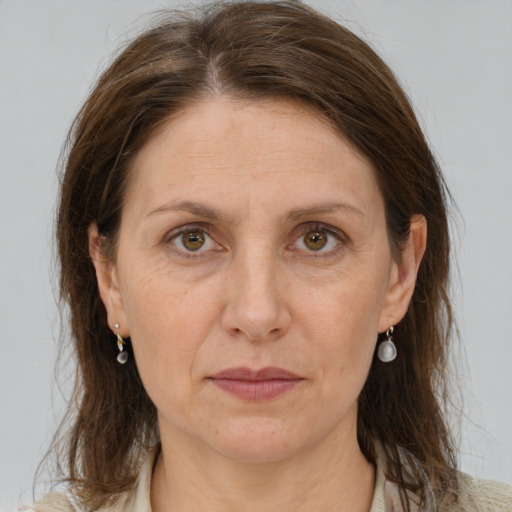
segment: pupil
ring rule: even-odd
[[[324,233],[316,232],[312,232],[306,236],[306,244],[310,249],[317,250],[321,249],[325,246],[327,242],[327,238]]]
[[[183,242],[184,246],[188,249],[194,251],[200,249],[204,244],[205,240],[203,235],[199,232],[190,232],[185,234],[184,233]]]

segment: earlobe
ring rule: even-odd
[[[106,309],[108,318],[108,322],[112,329],[115,323],[123,326],[124,330],[122,336],[129,336],[129,332],[125,331],[128,327],[124,310],[121,294],[119,288],[116,268],[115,264],[106,255],[101,245],[100,237],[96,223],[92,223],[88,228],[89,254],[92,262],[95,268],[98,287],[101,299]]]
[[[414,292],[418,270],[425,252],[427,239],[427,223],[424,216],[419,214],[411,217],[410,230],[408,238],[402,246],[401,257],[401,261],[394,261],[385,304],[379,322],[379,332],[385,332],[390,326],[398,324],[406,314],[410,301]]]

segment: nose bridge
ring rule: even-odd
[[[238,262],[240,275],[238,292],[240,301],[247,306],[251,304],[259,304],[260,308],[254,308],[255,312],[259,309],[270,309],[277,299],[275,295],[277,290],[276,276],[277,277],[275,256],[272,254],[272,250],[268,247],[248,248],[241,254]]]
[[[279,269],[279,261],[274,249],[267,242],[259,240],[240,247],[234,260],[229,285],[232,291],[230,302],[227,306],[224,321],[224,327],[232,334],[243,334],[253,340],[261,340],[268,337],[275,338],[287,331],[289,321],[289,316],[282,295],[282,284]]]

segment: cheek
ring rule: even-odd
[[[385,295],[387,280],[369,276],[365,279],[343,276],[337,282],[304,296],[299,315],[302,319],[302,323],[306,338],[312,341],[316,357],[321,359],[320,364],[323,372],[334,380],[345,379],[355,380],[362,385],[372,360],[378,332],[378,323]]]
[[[186,380],[193,372],[193,367],[211,325],[215,320],[215,301],[210,287],[206,290],[204,284],[182,284],[169,273],[159,272],[149,268],[139,274],[132,266],[132,271],[125,280],[126,286],[122,291],[125,310],[129,325],[131,342],[139,371],[145,387],[152,398],[154,393],[159,393],[164,389],[181,389]]]

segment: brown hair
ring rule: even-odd
[[[138,465],[150,446],[157,441],[155,409],[143,387],[132,357],[126,366],[116,364],[116,347],[99,294],[94,270],[88,251],[88,227],[96,221],[108,257],[115,257],[115,243],[129,170],[134,156],[167,118],[194,100],[222,94],[247,100],[271,97],[287,97],[314,108],[324,118],[346,135],[374,164],[385,203],[390,244],[399,256],[400,242],[407,238],[411,216],[422,213],[428,222],[428,243],[409,310],[394,334],[400,357],[386,366],[375,357],[359,402],[358,433],[361,448],[369,460],[374,460],[373,440],[379,440],[387,451],[389,477],[399,483],[404,497],[406,488],[423,495],[423,488],[402,462],[398,451],[403,447],[415,456],[438,493],[452,488],[456,463],[453,445],[443,416],[446,394],[447,351],[452,319],[448,293],[449,242],[444,181],[408,100],[389,68],[366,43],[342,26],[297,1],[272,2],[223,2],[200,8],[196,14],[168,13],[157,25],[133,40],[105,71],[74,122],[68,142],[69,149],[62,184],[57,226],[57,235],[61,269],[61,299],[68,304],[78,368],[70,411],[74,413],[72,427],[64,438],[66,466],[64,472],[79,498],[90,507],[107,501],[133,484]]]

